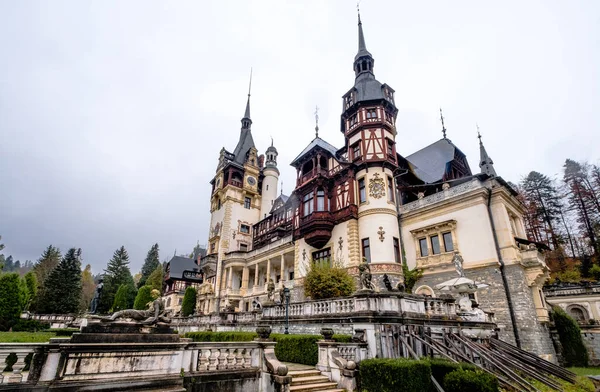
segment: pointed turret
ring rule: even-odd
[[[481,140],[481,136],[478,130],[478,135],[480,147],[480,161],[479,166],[481,169],[481,173],[486,174],[489,176],[493,177],[497,176],[496,172],[494,168],[492,159],[489,156]]]
[[[251,148],[255,148],[255,146],[251,132],[252,121],[250,117],[250,106],[251,86],[252,72],[251,70],[248,95],[246,107],[245,111],[244,116],[241,120],[242,126],[240,133],[240,137],[237,145],[233,153],[235,157],[235,162],[243,165],[248,157],[248,153]]]
[[[373,70],[374,60],[370,52],[367,50],[364,35],[360,13],[358,15],[358,51],[355,57],[354,62],[354,68],[357,80],[361,75],[366,75],[374,78]]]

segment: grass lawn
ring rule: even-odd
[[[31,343],[48,342],[51,338],[57,335],[53,332],[0,332],[0,343]]]
[[[581,367],[571,367],[567,369],[578,375],[582,376],[584,375],[589,376],[593,376],[600,375],[600,367],[589,367],[585,368]]]

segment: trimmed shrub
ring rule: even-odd
[[[336,334],[333,335],[333,340],[337,341],[335,342],[346,343],[350,343],[352,340],[352,335]]]
[[[184,334],[185,338],[189,338],[196,342],[220,342],[243,341],[252,341],[259,336],[254,332],[218,332],[202,331],[200,332],[189,332]]]
[[[444,379],[443,383],[443,387],[446,392],[499,392],[499,384],[496,377],[482,371],[474,371],[458,369],[447,374]]]
[[[433,376],[440,385],[442,385],[446,375],[455,370],[460,369],[474,371],[479,369],[478,367],[469,363],[463,362],[456,363],[445,359],[439,359],[429,359],[431,370]],[[432,387],[432,391],[434,390]]]
[[[128,282],[128,283],[120,285],[114,297],[114,300],[112,310],[114,312],[127,309],[131,309],[133,306],[137,291],[133,282]]]
[[[429,362],[425,360],[387,359],[368,359],[360,362],[359,371],[361,387],[361,392],[421,392],[430,390],[431,386],[431,370]]]
[[[315,300],[349,296],[355,291],[355,283],[354,278],[350,275],[346,269],[332,266],[328,262],[316,263],[313,262],[305,278],[304,285],[304,291],[305,295]]]
[[[21,319],[15,323],[11,329],[15,332],[35,332],[45,330],[51,326],[47,323],[44,323],[37,320],[25,319]]]
[[[190,286],[186,288],[184,296],[182,303],[181,312],[184,317],[190,316],[195,312],[196,304],[197,292],[195,288]]]
[[[147,285],[143,285],[145,286],[140,287],[137,294],[135,299],[133,308],[137,310],[144,310],[148,308],[146,305],[154,300],[151,295],[152,287]]]
[[[277,358],[281,361],[308,365],[313,366],[317,364],[318,360],[318,346],[316,342],[322,339],[322,335],[299,335],[271,334],[271,336],[277,343],[275,346],[275,353]]]
[[[6,273],[0,275],[0,330],[8,330],[18,321],[22,310],[21,303],[20,276],[16,273]]]
[[[563,358],[565,362],[565,367],[577,366],[578,367],[588,367],[588,353],[583,341],[578,323],[561,308],[557,306],[553,306],[552,317],[558,333],[562,349]]]

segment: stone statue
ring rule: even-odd
[[[285,285],[279,292],[279,294],[280,304],[283,305],[285,304],[285,295],[284,291],[285,289]]]
[[[99,319],[103,322],[112,322],[118,319],[132,319],[140,322],[144,325],[155,325],[160,322],[165,323],[170,323],[169,311],[165,310],[163,302],[161,298],[158,298],[148,304],[150,306],[145,310],[138,310],[130,309],[119,311],[108,317],[93,316],[91,317]]]
[[[463,263],[464,261],[461,255],[457,252],[455,252],[452,262],[454,263],[456,270],[460,277],[464,277]]]
[[[393,291],[393,288],[388,276],[386,275],[388,274],[384,274],[383,277],[383,282],[385,286],[387,291]]]
[[[270,302],[274,302],[274,297],[275,285],[273,279],[269,279],[267,289],[267,295],[268,299]]]
[[[359,276],[362,290],[369,290],[374,291],[374,287],[372,283],[372,276],[369,264],[365,261],[358,266],[359,272]]]
[[[95,290],[94,296],[91,302],[90,313],[95,315],[99,301],[103,288],[103,279],[99,279],[99,282]]]

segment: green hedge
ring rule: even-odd
[[[446,375],[450,373],[455,370],[460,369],[474,371],[479,369],[478,367],[469,363],[461,362],[452,362],[448,360],[444,359],[429,359],[431,370],[432,375],[440,385],[442,385]],[[434,391],[433,387],[431,390]]]
[[[80,332],[80,329],[76,328],[52,328],[45,331],[46,332],[51,332],[55,333],[57,337],[73,336],[73,333]]]
[[[312,366],[317,364],[318,360],[318,346],[316,342],[322,339],[322,335],[271,334],[271,338],[276,341],[275,352],[277,358],[281,361],[308,365]],[[255,332],[188,332],[184,336],[198,342],[218,342],[241,341],[251,341],[258,337]],[[334,340],[344,343],[351,341],[351,335],[333,335]]]
[[[31,319],[21,319],[15,323],[12,328],[12,332],[35,332],[44,330],[49,328],[50,324]]]
[[[203,331],[201,332],[189,332],[184,335],[186,338],[190,338],[196,342],[221,342],[244,341],[252,341],[259,336],[254,332],[217,332]]]
[[[425,360],[389,359],[369,359],[361,361],[359,368],[360,382],[362,392],[421,392],[430,390],[431,386],[431,369],[429,361]]]
[[[584,345],[579,326],[576,320],[569,316],[564,310],[557,306],[553,306],[551,315],[558,334],[562,349],[563,358],[566,366],[588,367],[588,354],[586,346]]]
[[[443,382],[443,387],[446,392],[499,392],[499,384],[496,377],[482,371],[476,371],[457,369],[447,374]]]

